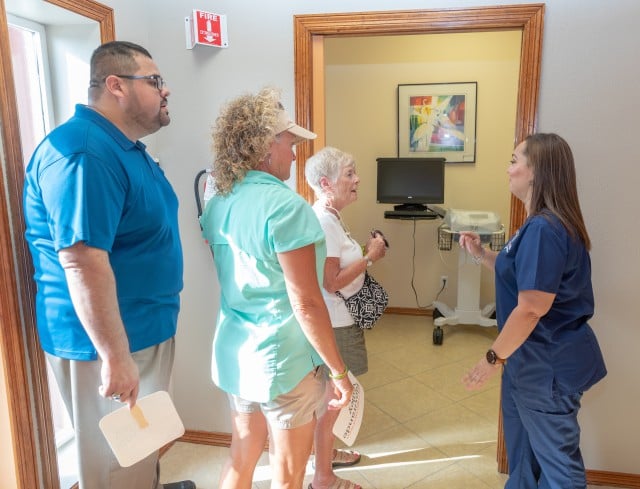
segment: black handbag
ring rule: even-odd
[[[388,304],[388,295],[384,288],[366,271],[363,285],[358,292],[346,299],[338,290],[335,294],[343,299],[349,312],[354,320],[356,325],[363,329],[371,329],[383,313]]]

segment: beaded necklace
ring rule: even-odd
[[[338,220],[343,230],[349,239],[354,243],[359,246],[360,246],[352,237],[350,232],[348,228],[342,218],[340,212],[331,205],[327,199],[323,201],[324,208],[334,215]]]

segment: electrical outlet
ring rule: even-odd
[[[440,278],[440,288],[442,289],[446,288],[446,287],[448,280],[448,276],[446,275],[442,275]]]

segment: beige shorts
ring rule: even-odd
[[[326,406],[324,400],[324,395],[326,380],[319,366],[307,374],[291,391],[281,395],[265,403],[253,402],[232,394],[228,394],[230,408],[236,412],[249,414],[259,411],[263,413],[270,427],[276,429],[293,429],[304,425],[312,421],[314,417],[318,418],[324,413]]]

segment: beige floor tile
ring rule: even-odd
[[[455,402],[471,397],[474,393],[466,390],[462,382],[462,377],[469,369],[459,363],[451,363],[446,365],[423,372],[414,376],[416,380],[424,384],[443,396]]]
[[[487,485],[476,477],[463,469],[456,464],[454,464],[407,487],[409,489],[489,489],[494,487]]]
[[[161,459],[161,481],[166,483],[179,480],[190,479],[197,483],[198,489],[213,489],[217,487],[221,469],[228,452],[227,447],[217,447],[177,442],[172,447]]]
[[[458,404],[476,413],[483,417],[488,421],[495,424],[499,414],[500,396],[500,389],[499,385],[494,387],[490,387],[481,391],[477,391],[472,395],[460,401]]]
[[[475,325],[456,324],[458,325],[444,325],[444,337],[443,344],[438,347],[445,351],[455,360],[461,360],[466,358],[470,358],[472,362],[470,366],[476,363],[491,345],[497,335],[497,327],[483,327]]]
[[[417,339],[427,339],[427,331],[431,331],[431,318],[427,317],[419,317],[395,315],[383,315],[374,328],[365,332],[365,336],[367,349],[370,354],[374,354],[404,347]]]
[[[398,426],[399,422],[389,415],[384,412],[371,402],[366,400],[367,395],[365,390],[365,406],[363,420],[358,436],[358,441],[365,439],[378,433],[392,428]]]
[[[357,465],[349,470],[361,473],[369,483],[363,487],[383,489],[399,489],[404,488],[453,463],[448,457],[402,426],[398,426],[389,430],[383,431],[358,442],[357,447],[362,454],[362,461]]]
[[[365,391],[365,398],[384,412],[399,422],[404,422],[431,412],[441,407],[452,404],[452,401],[439,394],[432,389],[410,377],[406,378],[390,384]]]
[[[365,393],[370,389],[395,382],[406,377],[406,374],[376,354],[369,354],[369,369],[367,373],[362,375],[358,378],[362,385]]]
[[[377,356],[392,365],[399,370],[410,376],[452,363],[457,360],[451,356],[451,352],[429,342],[417,340],[400,348],[377,353]]]
[[[488,421],[483,417],[462,406],[453,404],[406,422],[405,426],[422,438],[432,446],[436,447],[444,453],[450,456],[464,456],[475,455],[484,449],[488,444],[497,442],[497,423]]]
[[[472,474],[476,477],[484,482],[488,487],[498,489],[503,488],[508,477],[504,474],[500,474],[497,470],[496,447],[496,443],[490,443],[482,450],[475,455],[466,459],[458,461],[457,465]]]

